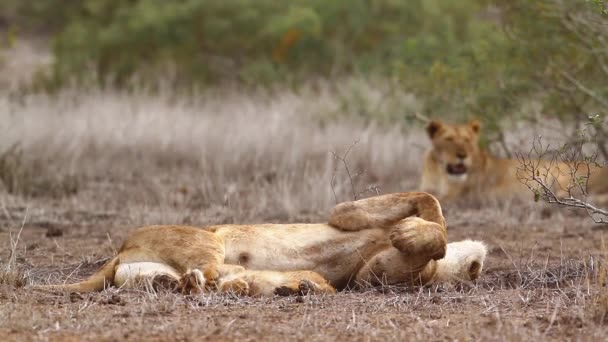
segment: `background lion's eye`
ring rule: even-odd
[[[449,136],[451,137],[446,137],[445,140],[448,141],[453,142],[454,141],[454,137],[453,137]]]

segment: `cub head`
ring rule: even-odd
[[[433,120],[426,126],[426,131],[432,142],[431,157],[443,170],[451,180],[458,181],[465,181],[472,167],[479,152],[478,142],[479,140],[480,122],[477,120],[471,120],[468,124],[452,125],[439,121]]]

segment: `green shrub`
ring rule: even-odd
[[[118,82],[126,81],[135,74],[156,77],[157,70],[174,69],[180,80],[200,82],[221,81],[230,78],[252,83],[282,81],[287,79],[372,72],[393,74],[396,66],[421,71],[439,61],[455,65],[466,55],[477,50],[479,59],[489,45],[498,41],[500,35],[490,23],[474,19],[482,7],[474,1],[415,0],[406,2],[391,0],[338,0],[334,1],[308,0],[279,1],[271,0],[233,0],[229,1],[199,0],[172,1],[154,0],[121,1],[117,0],[87,0],[71,2],[67,6],[64,0],[40,1],[22,3],[21,13],[27,13],[28,23],[49,27],[58,31],[53,49],[57,58],[54,73],[57,80],[90,76],[93,72],[103,80],[109,77]]]

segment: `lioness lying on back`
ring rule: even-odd
[[[520,182],[519,178],[526,174],[518,174],[519,160],[493,157],[479,147],[480,122],[475,119],[466,124],[456,125],[447,124],[440,121],[433,120],[426,126],[426,131],[432,142],[431,148],[426,153],[423,166],[420,189],[433,194],[441,200],[449,200],[458,199],[467,195],[473,195],[485,198],[501,198],[524,197],[533,198],[533,194],[528,187]],[[540,160],[537,164],[541,172],[548,175],[547,183],[554,186],[553,191],[559,196],[566,196],[565,189],[568,184],[572,182],[570,166],[563,163],[544,161]],[[590,194],[601,194],[608,193],[608,169],[591,166],[588,188]],[[581,166],[580,175],[586,174],[586,169]]]
[[[339,204],[333,210],[328,224],[271,224],[211,226],[206,229],[180,226],[155,226],[139,228],[131,233],[116,256],[88,279],[75,284],[42,286],[36,288],[63,290],[78,292],[97,291],[108,285],[131,287],[143,282],[189,292],[209,289],[246,295],[285,295],[303,293],[332,293],[337,288],[363,284],[422,284],[450,280],[470,281],[480,276],[487,249],[482,242],[466,241],[447,244],[446,224],[438,201],[428,193],[397,193]]]

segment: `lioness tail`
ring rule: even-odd
[[[112,284],[114,279],[115,271],[116,266],[119,264],[119,257],[115,257],[109,261],[96,272],[86,279],[78,283],[57,285],[36,285],[31,287],[35,289],[57,291],[76,292],[81,293],[98,291],[102,290],[107,286]]]

